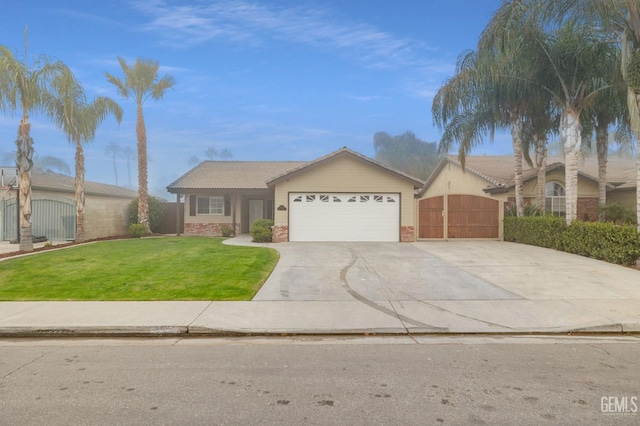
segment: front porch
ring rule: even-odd
[[[244,190],[207,190],[177,195],[184,195],[184,205],[178,204],[177,209],[183,208],[185,213],[184,218],[184,235],[191,236],[223,236],[227,231],[235,235],[248,233],[254,221],[260,219],[273,219],[274,213],[274,193],[270,190],[254,190],[250,191]]]

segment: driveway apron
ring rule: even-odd
[[[491,300],[520,299],[520,297],[488,282],[462,269],[409,244],[397,243],[282,243],[277,246],[282,258],[270,277],[253,300],[341,301],[345,300],[378,301],[455,300]]]

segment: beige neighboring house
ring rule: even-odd
[[[456,156],[446,156],[439,164],[419,193],[417,201],[418,239],[487,238],[502,238],[502,224],[505,204],[515,201],[514,166],[513,156],[467,156],[464,171]],[[635,159],[609,156],[607,170],[607,201],[618,202],[635,210],[636,192]],[[578,219],[583,220],[596,220],[598,216],[598,172],[597,157],[588,157],[580,160],[578,182]],[[559,157],[548,157],[546,172],[546,211],[563,217],[565,210],[565,175],[563,159]],[[537,171],[525,163],[523,167],[523,193],[526,203],[536,203]]]
[[[205,161],[166,187],[168,191],[177,195],[178,202],[184,195],[184,205],[177,208],[184,208],[184,231],[186,235],[220,236],[224,225],[231,227],[237,233],[247,233],[255,220],[265,218],[274,220],[274,242],[293,241],[415,241],[415,191],[422,187],[424,182],[387,166],[347,148],[346,147],[310,162]]]
[[[74,178],[60,174],[49,172],[44,173],[34,172],[32,176],[32,235],[37,236],[44,236],[51,240],[73,240],[75,236],[75,219],[76,215]],[[85,233],[87,240],[128,234],[128,206],[137,196],[137,192],[116,186],[95,182],[85,181]],[[16,240],[17,218],[15,168],[2,168],[4,180],[0,182],[0,240]]]

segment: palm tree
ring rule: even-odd
[[[526,59],[533,56],[529,51],[533,47],[520,39],[518,43],[504,44],[500,50],[494,46],[479,46],[478,51],[467,52],[459,57],[456,74],[445,85],[441,87],[434,98],[432,113],[435,124],[445,129],[440,144],[440,152],[448,152],[455,142],[459,145],[459,158],[464,168],[464,158],[473,147],[484,142],[487,135],[491,140],[496,130],[510,128],[514,153],[514,170],[516,209],[518,216],[524,215],[524,208],[522,166],[525,155],[525,132],[533,115],[548,101],[542,92],[534,90],[535,86],[523,78],[517,78],[521,74],[535,72],[535,66]]]
[[[50,98],[48,109],[57,125],[67,136],[70,143],[75,144],[75,189],[76,211],[76,242],[85,242],[84,221],[85,196],[84,191],[85,171],[83,145],[93,140],[98,126],[108,115],[113,114],[119,124],[122,117],[122,108],[110,98],[104,97],[98,97],[91,102],[87,103],[85,94],[81,86],[69,69],[53,80],[52,87],[56,94]]]
[[[26,29],[25,31],[25,47],[24,60],[21,61],[15,57],[11,50],[4,46],[0,46],[0,110],[7,110],[11,112],[21,111],[22,116],[18,129],[16,160],[18,175],[18,186],[20,233],[20,251],[33,251],[33,246],[31,224],[31,199],[32,195],[31,182],[34,149],[30,131],[29,113],[43,108],[43,95],[48,91],[51,80],[62,71],[63,66],[61,62],[51,62],[46,57],[42,57],[31,66],[27,63],[26,44]]]
[[[625,96],[626,87],[618,83],[615,87],[600,94],[596,103],[585,109],[583,124],[587,132],[586,139],[587,143],[592,143],[592,135],[595,134],[595,142],[598,165],[599,203],[600,207],[604,206],[607,201],[606,195],[607,181],[607,168],[609,145],[609,130],[612,126],[616,125],[614,136],[617,143],[628,145],[632,136],[628,120],[628,113]],[[599,215],[599,221],[603,222],[605,218],[605,210],[601,209]],[[622,83],[621,73],[618,80]]]
[[[561,110],[560,134],[564,142],[565,168],[566,219],[569,224],[577,218],[577,197],[578,155],[581,145],[581,111],[592,104],[601,93],[612,88],[614,75],[612,64],[616,64],[618,50],[599,32],[591,26],[581,25],[573,21],[567,21],[556,27],[541,24],[542,18],[531,4],[536,0],[521,0],[505,3],[494,16],[484,33],[482,43],[489,45],[516,37],[523,37],[538,45],[539,49],[530,51],[537,53],[533,60],[541,65],[540,72],[532,77],[517,77],[527,80],[550,95],[553,103]]]
[[[115,181],[115,185],[118,186],[118,179],[117,164],[116,160],[118,155],[122,152],[122,147],[118,142],[112,141],[106,145],[105,149],[105,153],[112,155],[112,160],[114,172]]]
[[[135,154],[135,150],[130,146],[126,146],[120,151],[124,154],[126,161],[127,165],[128,179],[128,187],[132,187],[131,174],[131,169],[130,164],[131,160]]]
[[[139,196],[138,211],[138,222],[146,227],[149,233],[148,194],[147,139],[143,111],[143,104],[150,97],[156,100],[162,99],[167,89],[171,88],[176,83],[172,76],[166,75],[161,78],[158,77],[159,63],[152,60],[137,58],[133,67],[129,67],[123,58],[117,57],[124,74],[124,80],[105,72],[106,79],[117,87],[119,94],[126,99],[131,97],[135,100],[137,108],[137,118],[136,127],[138,158],[138,181],[139,185],[138,192]]]
[[[627,100],[629,123],[636,137],[636,151],[637,155],[636,174],[636,201],[637,229],[640,234],[640,3],[636,0],[582,0],[578,3],[574,0],[538,0],[537,5],[543,12],[546,19],[551,22],[556,22],[568,19],[572,19],[597,28],[607,36],[612,36],[618,40],[621,48],[621,54],[618,61],[627,89]]]

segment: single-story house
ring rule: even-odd
[[[214,161],[203,162],[169,185],[166,190],[177,195],[178,208],[184,210],[184,234],[190,235],[220,236],[225,225],[237,233],[248,233],[254,220],[268,218],[274,221],[273,241],[412,241],[424,239],[476,238],[501,239],[505,204],[514,199],[513,156],[467,156],[465,170],[455,156],[444,157],[426,183],[349,149],[343,148],[310,162]],[[635,160],[610,157],[608,178],[609,200],[635,206]],[[579,178],[579,214],[581,219],[596,219],[598,206],[597,161],[588,157],[581,164]],[[564,211],[564,167],[560,158],[549,158],[547,169],[547,208],[553,213],[562,215]],[[524,165],[524,196],[529,201],[536,200],[536,170]],[[184,204],[179,203],[184,195]]]
[[[75,178],[57,173],[33,171],[32,176],[32,235],[37,236],[44,236],[51,240],[75,240],[76,207],[75,202]],[[137,199],[137,191],[98,182],[85,181],[85,238],[90,239],[127,235],[129,222],[128,215],[128,208],[132,200]],[[1,168],[0,189],[0,240],[16,240],[18,224],[16,197],[16,175],[15,168]]]
[[[224,225],[232,227],[236,233],[247,233],[255,219],[274,219],[274,242],[289,241],[415,241],[415,191],[423,186],[423,181],[391,168],[347,148],[343,148],[310,162],[214,161],[203,162],[168,186],[166,190],[177,195],[177,200],[184,194],[184,234],[189,235],[221,235],[221,229]]]
[[[448,156],[443,158],[417,195],[418,221],[418,239],[442,238],[502,238],[502,221],[504,213],[504,204],[515,202],[514,156],[467,156],[464,169],[456,156]],[[610,155],[607,167],[607,201],[620,203],[634,209],[636,202],[636,159]],[[579,160],[578,185],[578,220],[596,220],[598,216],[598,166],[596,157],[587,157]],[[565,173],[563,157],[548,157],[546,171],[546,211],[563,217],[565,210]],[[523,167],[523,195],[526,203],[535,203],[537,191],[537,170],[524,162]],[[468,227],[456,228],[457,223],[468,221]]]

